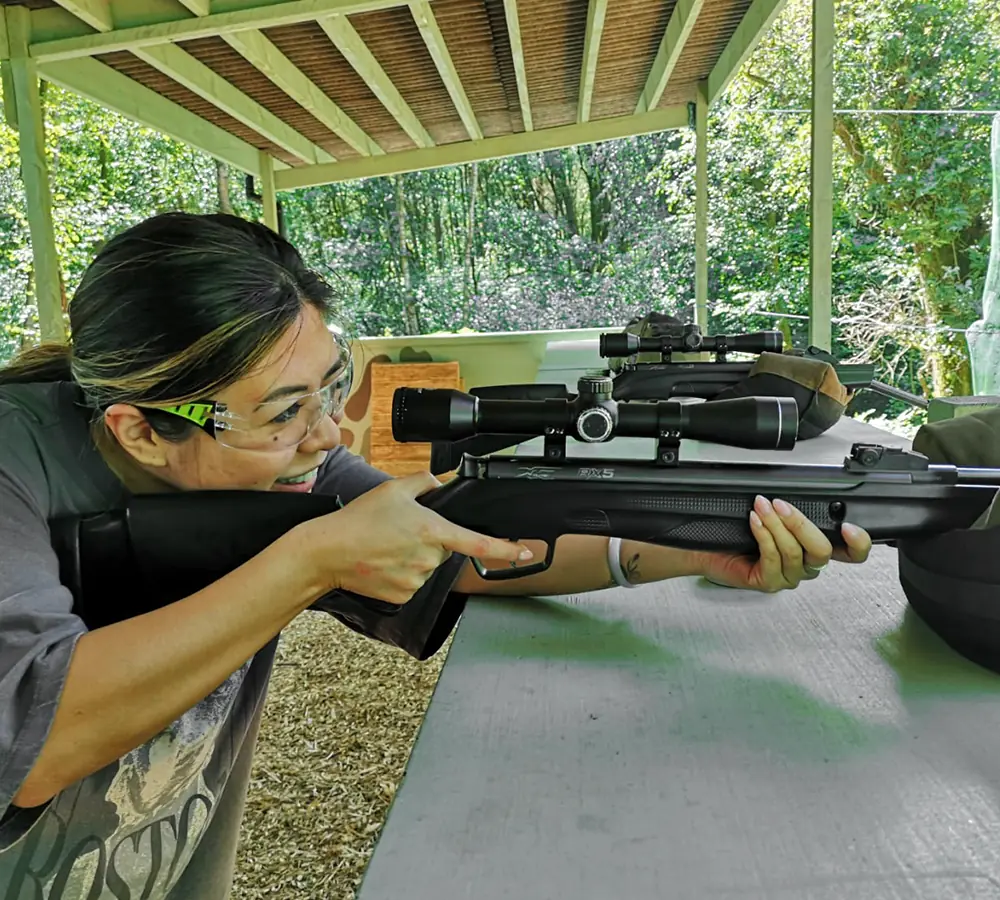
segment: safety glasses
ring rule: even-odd
[[[221,444],[235,449],[267,452],[283,450],[299,445],[325,417],[340,415],[353,385],[353,362],[349,345],[340,335],[334,334],[342,364],[334,374],[330,382],[315,392],[268,401],[251,408],[235,408],[220,401],[206,400],[158,409],[191,421]]]

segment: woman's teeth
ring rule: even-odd
[[[296,484],[305,483],[315,478],[316,470],[314,469],[300,475],[287,478],[281,478],[277,479],[277,483],[284,484]]]

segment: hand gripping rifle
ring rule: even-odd
[[[544,436],[543,457],[465,457],[456,478],[420,497],[419,502],[457,524],[488,535],[515,540],[537,539],[547,543],[546,559],[528,566],[490,571],[474,560],[480,575],[488,580],[518,578],[549,568],[560,535],[595,534],[681,548],[747,554],[757,553],[748,518],[757,494],[782,498],[797,506],[835,545],[842,544],[840,525],[846,520],[866,529],[877,543],[968,528],[988,506],[1000,484],[1000,470],[931,465],[919,454],[878,445],[856,444],[842,465],[683,462],[678,455],[683,437],[751,448],[792,449],[797,431],[797,405],[787,398],[743,398],[694,405],[677,401],[619,402],[613,399],[611,378],[584,377],[573,400],[487,400],[454,390],[396,389],[393,406],[393,434],[400,441],[457,440],[482,432]],[[340,509],[339,498],[321,495],[226,491],[133,496],[124,508],[50,523],[63,581],[73,593],[76,610],[91,628],[135,615],[195,593],[252,557],[297,524]],[[441,566],[437,588],[399,607],[343,591],[333,592],[314,607],[329,611],[353,628],[400,647],[422,659],[435,652],[458,620],[466,598],[449,593],[465,560],[456,556]],[[650,460],[577,461],[566,456],[566,439],[599,444],[621,437],[655,438],[657,452]]]

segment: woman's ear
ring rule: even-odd
[[[147,466],[164,467],[168,462],[164,440],[154,431],[146,418],[140,410],[132,405],[119,403],[109,406],[104,414],[105,424],[123,448],[140,463]]]

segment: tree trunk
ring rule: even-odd
[[[414,335],[419,334],[421,330],[418,306],[413,297],[411,277],[410,273],[405,200],[401,175],[397,174],[394,178],[396,205],[396,228],[400,261],[400,268],[403,282],[404,296],[404,321],[407,334]]]
[[[478,187],[478,163],[472,163],[467,170],[468,174],[467,182],[468,186],[467,193],[468,198],[466,224],[465,256],[463,270],[463,296],[465,307],[464,323],[467,327],[471,322],[474,305],[474,298],[477,290],[475,266],[475,254],[474,249],[476,218],[476,199]]]
[[[947,296],[947,284],[950,280],[934,250],[918,249],[918,265],[922,284],[920,314],[928,332],[924,353],[930,377],[933,397],[968,396],[973,394],[971,368],[965,336],[960,332],[937,330],[947,326],[951,318]]]
[[[219,212],[225,214],[233,215],[233,209],[231,204],[228,168],[225,163],[220,160],[216,160],[216,178]]]

